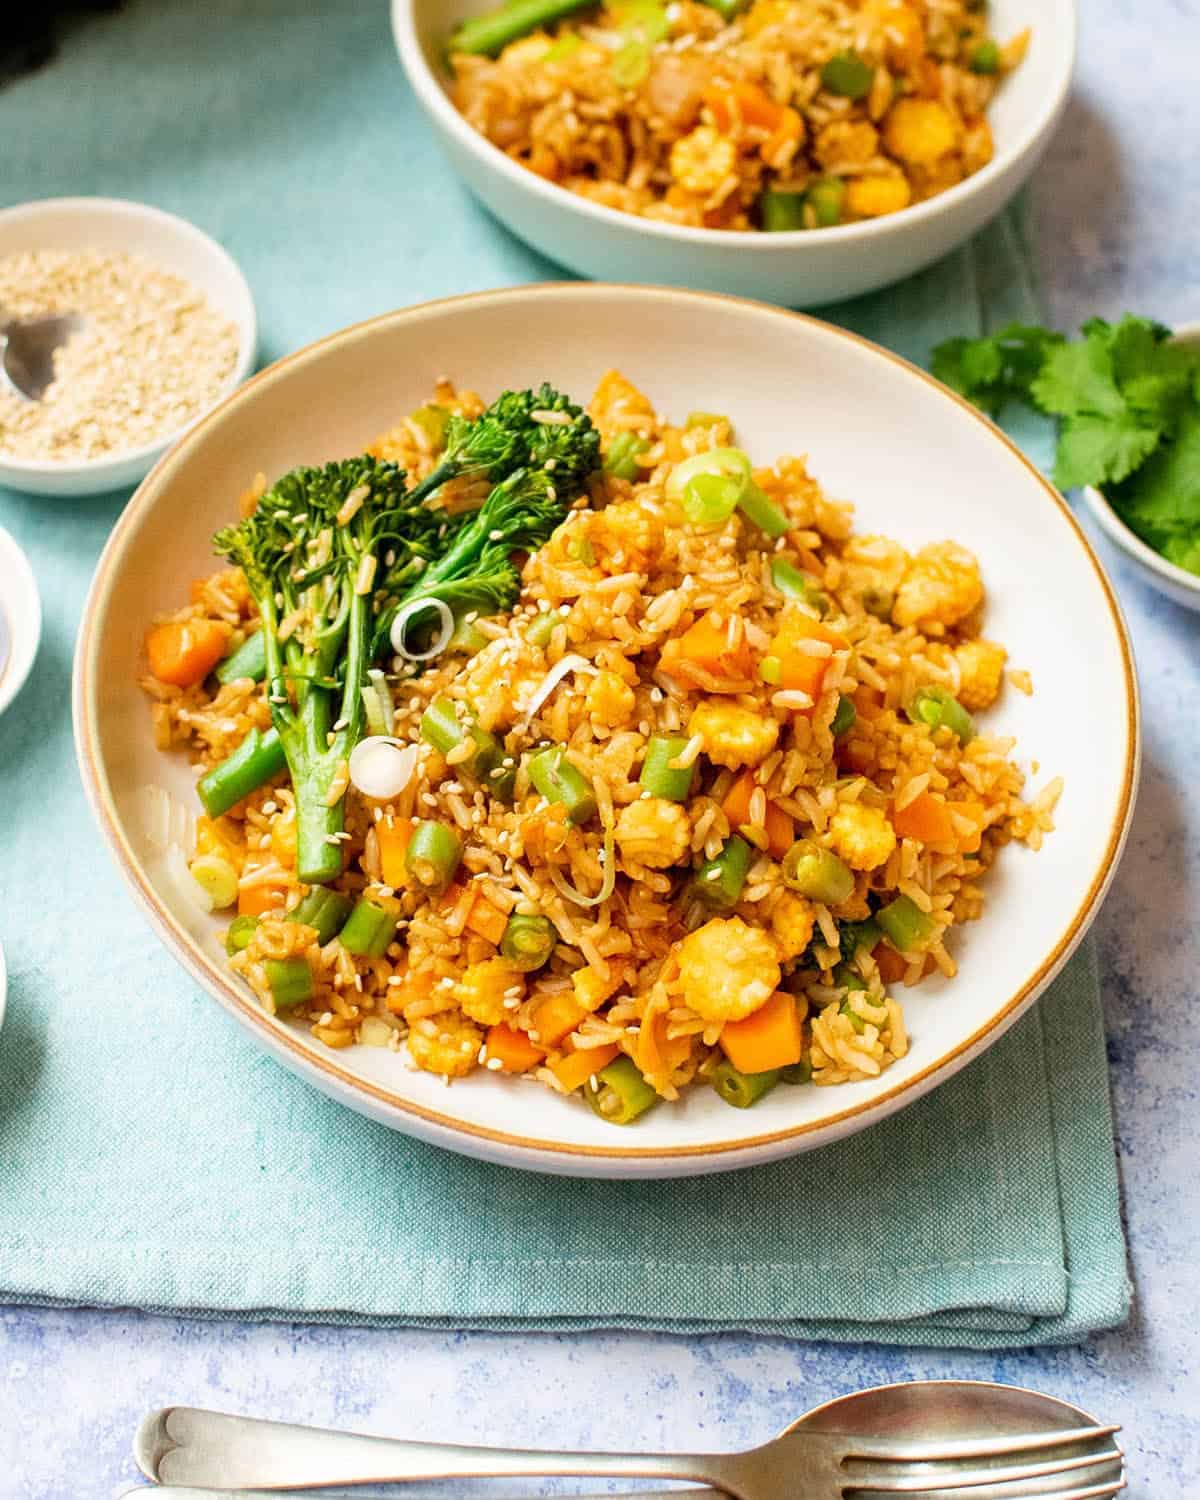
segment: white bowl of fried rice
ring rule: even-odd
[[[829,1142],[907,1105],[997,1040],[1056,975],[1086,931],[1112,876],[1131,815],[1139,758],[1136,685],[1125,627],[1106,577],[1063,500],[995,426],[920,370],[839,328],[756,304],[683,291],[573,284],[470,295],[386,315],[329,337],[266,370],[204,420],[153,470],[119,520],[98,567],[77,646],[73,706],[82,779],[116,862],[171,953],[268,1053],[342,1103],[422,1139],[508,1165],[577,1175],[674,1176],[749,1166]],[[606,468],[550,497],[569,511],[519,562],[515,603],[462,620],[467,635],[424,662],[385,655],[395,786],[339,778],[317,816],[337,816],[332,870],[305,880],[292,810],[307,792],[286,770],[210,819],[198,817],[197,780],[276,713],[301,712],[301,688],[198,676],[254,630],[251,587],[211,550],[218,528],[265,536],[291,503],[280,475],[370,451],[369,481],[334,499],[342,527],[362,525],[398,461],[417,479],[446,460],[447,431],[472,432],[486,401],[548,381],[586,407],[534,407],[532,421],[601,440]],[[492,476],[435,488],[426,504],[453,538],[502,487]],[[413,859],[418,829],[437,824],[453,850]],[[491,744],[509,786],[491,790],[473,757]],[[181,674],[162,641],[189,654],[216,641],[208,660]],[[311,898],[339,907],[333,926],[294,913]],[[363,903],[379,946],[348,937]],[[307,650],[303,609],[281,634]],[[514,923],[541,955],[516,962]]]
[[[702,0],[585,7],[500,47],[505,31],[476,27],[475,52],[457,51],[451,41],[496,7],[488,0],[465,0],[453,8],[433,0],[392,0],[393,35],[408,79],[455,170],[495,216],[542,253],[584,277],[679,285],[744,295],[795,307],[818,306],[896,282],[950,252],[998,213],[1034,170],[1061,115],[1069,92],[1076,48],[1075,0],[939,0],[921,5],[905,0],[752,0],[727,24]]]

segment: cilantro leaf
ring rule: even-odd
[[[1123,410],[1114,416],[1083,413],[1066,418],[1059,435],[1054,474],[1055,482],[1063,489],[1116,482],[1125,478],[1149,457],[1161,440],[1162,432],[1159,427],[1142,425],[1135,415]]]
[[[1193,405],[1184,413],[1175,437],[1164,444],[1142,468],[1105,493],[1131,527],[1140,534],[1156,538],[1160,542],[1171,536],[1188,537],[1200,542],[1200,408]]]
[[[1109,339],[1097,331],[1082,342],[1064,344],[1050,351],[1039,375],[1030,388],[1035,403],[1048,414],[1070,417],[1086,414],[1097,416],[1116,416],[1124,411],[1125,403],[1116,382]]]
[[[1028,401],[1030,385],[1040,370],[1048,350],[1063,342],[1061,334],[1036,326],[1013,323],[999,330],[995,334],[974,339],[956,338],[941,343],[933,351],[931,367],[935,376],[993,416],[1010,400]]]

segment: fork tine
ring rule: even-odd
[[[1102,1451],[1047,1459],[1033,1463],[1009,1464],[969,1469],[945,1468],[944,1477],[927,1472],[913,1473],[910,1465],[884,1466],[872,1462],[843,1466],[843,1477],[863,1488],[890,1494],[909,1494],[932,1490],[963,1490],[981,1486],[998,1486],[1042,1478],[1121,1461],[1124,1452],[1115,1445]]]
[[[841,1450],[845,1458],[903,1463],[982,1459],[1012,1454],[1041,1452],[1115,1436],[1121,1429],[1119,1424],[1065,1429],[1052,1429],[1014,1434],[998,1434],[992,1437],[935,1441],[915,1441],[888,1437],[872,1438],[845,1437],[842,1441]]]
[[[1007,1485],[1002,1488],[922,1491],[910,1494],[907,1500],[1110,1500],[1126,1487],[1127,1481],[1123,1472],[1119,1479],[1080,1488],[1049,1491],[1044,1489],[1032,1490],[1025,1486],[1016,1489]],[[856,1500],[884,1500],[883,1493],[870,1489],[860,1489],[851,1492]]]

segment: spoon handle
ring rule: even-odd
[[[140,1426],[134,1445],[135,1458],[145,1475],[156,1482],[195,1487],[275,1489],[458,1478],[615,1476],[700,1481],[721,1487],[722,1455],[641,1455],[508,1450],[406,1441],[264,1421],[186,1407],[171,1407],[152,1414]]]

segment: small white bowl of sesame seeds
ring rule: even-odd
[[[119,489],[137,484],[172,443],[248,376],[258,343],[256,315],[250,290],[238,266],[221,246],[186,220],[142,203],[95,197],[35,200],[0,212],[0,312],[6,321],[25,321],[69,310],[81,314],[81,326],[56,353],[55,378],[40,402],[23,398],[0,374],[0,484],[28,492],[65,497]]]

